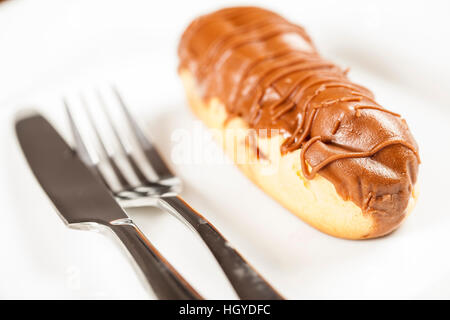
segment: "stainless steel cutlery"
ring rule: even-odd
[[[234,248],[210,222],[189,205],[180,197],[181,181],[167,166],[151,141],[144,134],[128,109],[118,90],[113,87],[109,93],[109,101],[99,90],[91,100],[82,95],[78,101],[77,106],[65,99],[64,102],[75,143],[76,155],[67,145],[51,126],[39,115],[17,122],[17,133],[24,152],[37,178],[69,225],[76,224],[96,223],[107,226],[121,239],[131,253],[159,297],[176,299],[180,298],[197,299],[202,298],[168,263],[156,250],[117,204],[117,201],[123,208],[141,206],[153,206],[158,207],[170,213],[190,227],[203,241],[214,256],[239,297],[243,299],[284,299]],[[85,119],[82,123],[77,115],[83,115]],[[168,289],[162,285],[166,280],[168,284]],[[152,279],[160,275],[161,279]]]
[[[79,158],[50,124],[41,115],[35,114],[18,120],[16,124],[16,133],[26,159],[38,181],[53,203],[65,223],[70,227],[83,229],[105,227],[114,233],[121,241],[133,258],[158,298],[163,299],[198,299],[202,298],[160,254],[118,204],[109,191]]]

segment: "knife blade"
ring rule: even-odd
[[[54,204],[61,216],[64,222],[70,225],[80,223],[98,223],[107,226],[111,221],[129,218],[102,184],[82,162],[52,126],[41,115],[35,115],[21,120],[16,123],[16,130],[19,141],[25,156],[34,174],[42,187]]]
[[[128,250],[157,296],[162,299],[198,299],[202,298],[161,255],[132,221],[122,209],[104,185],[84,164],[59,134],[44,117],[36,113],[17,120],[15,126],[19,143],[31,169],[40,184],[52,202],[65,223],[73,227],[86,223],[94,223],[106,226],[119,238]]]

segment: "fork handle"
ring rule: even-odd
[[[156,295],[159,299],[170,300],[200,300],[203,298],[189,284],[170,264],[158,251],[132,221],[127,219],[125,222],[111,223],[109,226],[125,246],[137,264]]]
[[[160,197],[160,206],[191,226],[198,234],[209,248],[224,272],[240,299],[276,300],[280,300],[284,299],[243,257],[234,249],[213,225],[200,214],[187,204],[183,199],[178,196]]]

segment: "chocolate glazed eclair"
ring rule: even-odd
[[[257,7],[237,7],[224,9],[198,18],[192,22],[183,34],[179,47],[180,66],[179,72],[184,84],[191,108],[209,127],[218,129],[223,133],[222,142],[226,152],[235,160],[235,147],[231,141],[245,143],[250,140],[236,135],[230,139],[230,132],[246,129],[266,129],[279,134],[257,135],[252,141],[253,157],[278,164],[278,170],[270,174],[265,173],[261,161],[249,163],[237,163],[241,170],[259,186],[283,205],[311,225],[331,235],[352,239],[374,238],[387,234],[396,229],[415,204],[416,198],[415,186],[420,161],[417,144],[401,116],[380,106],[375,100],[372,92],[348,79],[346,71],[321,57],[303,27],[291,23],[275,13]],[[267,150],[268,141],[277,145],[277,153]]]

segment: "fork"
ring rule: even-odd
[[[200,237],[209,249],[217,261],[240,299],[252,299],[279,300],[284,299],[237,251],[211,223],[182,199],[179,194],[181,190],[181,180],[173,174],[160,155],[151,140],[146,137],[129,111],[122,97],[116,88],[112,87],[112,95],[115,101],[116,109],[120,110],[122,122],[128,127],[128,138],[121,130],[114,120],[107,103],[100,91],[96,91],[96,100],[101,110],[99,114],[104,115],[94,119],[91,106],[83,95],[80,99],[97,142],[97,162],[94,154],[89,149],[86,139],[82,138],[80,126],[76,124],[75,118],[67,101],[64,102],[77,151],[80,157],[103,181],[107,185],[118,201],[123,207],[154,206],[168,212],[183,222]],[[114,152],[109,151],[95,119],[106,118],[105,126],[109,128],[110,133],[109,138],[115,142],[116,148]]]

